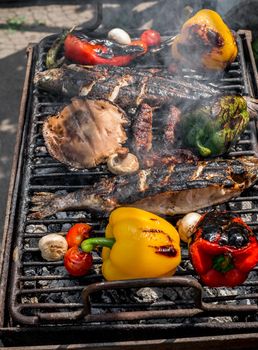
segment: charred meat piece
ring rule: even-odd
[[[153,106],[159,106],[165,103],[184,100],[198,100],[201,98],[207,98],[219,94],[218,90],[208,85],[204,85],[198,82],[192,82],[186,81],[181,77],[172,77],[168,71],[151,69],[138,70],[127,67],[116,67],[96,66],[92,68],[85,66],[77,66],[71,65],[53,69],[37,73],[35,77],[34,82],[38,87],[44,90],[64,96],[72,97],[77,96],[87,96],[95,99],[100,98],[106,98],[118,104],[123,108],[133,106],[137,106],[143,102],[145,102]]]
[[[135,152],[140,158],[146,156],[148,152],[152,149],[152,124],[153,112],[153,108],[147,104],[143,103],[140,107],[138,112],[135,117],[132,127],[133,135],[133,148]]]
[[[188,163],[188,164],[197,162],[198,158],[189,150],[185,149],[175,149],[173,150],[169,150],[169,152],[166,150],[162,150],[158,152],[151,152],[144,157],[142,158],[141,162],[142,168],[149,168],[155,166],[155,167],[172,164]]]
[[[221,160],[201,161],[191,164],[163,165],[138,171],[137,173],[129,176],[118,176],[95,183],[93,187],[89,187],[66,195],[60,196],[48,193],[39,193],[34,196],[32,200],[35,206],[31,210],[34,212],[31,217],[38,218],[42,218],[57,213],[55,212],[73,209],[85,209],[109,212],[118,206],[129,205],[147,210],[158,214],[167,215],[181,214],[190,212],[213,205],[225,202],[238,195],[245,189],[249,187],[256,181],[258,173],[258,159],[255,157],[242,157],[235,160]]]
[[[43,123],[43,136],[50,155],[68,166],[76,168],[88,168],[93,167],[104,161],[111,155],[117,152],[121,149],[127,138],[124,128],[128,121],[125,112],[110,101],[102,100],[91,100],[84,98],[74,98],[71,104],[67,106],[56,115],[50,117]]]
[[[174,106],[170,106],[169,111],[167,114],[167,119],[165,125],[164,137],[164,141],[165,145],[169,148],[175,143],[176,137],[176,129],[179,124],[181,116],[181,112],[178,108]]]

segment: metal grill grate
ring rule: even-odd
[[[67,324],[90,324],[98,330],[105,326],[105,322],[116,322],[121,329],[136,324],[141,320],[141,327],[147,331],[152,327],[157,329],[165,325],[171,329],[190,327],[211,328],[212,322],[216,322],[218,329],[258,326],[257,308],[258,290],[258,268],[254,269],[243,286],[236,289],[218,288],[213,290],[205,287],[201,291],[192,277],[196,277],[188,258],[186,246],[182,245],[182,262],[177,273],[178,278],[163,280],[130,282],[95,285],[94,283],[103,281],[100,272],[101,260],[98,254],[94,254],[94,272],[80,279],[72,278],[66,273],[62,262],[47,262],[42,260],[38,247],[38,240],[47,233],[56,232],[64,235],[72,224],[78,222],[87,222],[93,226],[96,235],[103,235],[107,217],[82,211],[58,213],[54,216],[43,220],[32,220],[28,217],[31,197],[36,192],[64,193],[91,186],[97,180],[110,175],[104,165],[94,169],[73,172],[51,158],[46,151],[41,132],[43,121],[47,116],[58,111],[65,101],[56,99],[45,93],[34,89],[25,132],[22,175],[19,192],[16,223],[17,231],[14,246],[15,263],[12,263],[12,273],[9,285],[10,294],[9,305],[11,316],[9,322],[13,325],[54,325],[58,321],[60,328]],[[243,45],[243,37],[238,37],[239,54],[237,60],[232,64],[225,77],[219,80],[219,84],[225,90],[246,95],[250,94],[250,87],[248,82]],[[241,215],[248,224],[258,233],[258,184],[249,189],[238,198],[218,207],[220,209],[232,210]],[[229,156],[252,155],[257,154],[257,137],[255,124],[251,121],[249,126]],[[45,55],[54,37],[48,37],[41,42],[36,53],[36,71],[44,70]],[[196,76],[195,72],[185,71],[183,76],[204,81],[209,77]],[[81,296],[84,287],[93,284],[88,291],[84,293],[85,304]],[[175,219],[168,218],[171,222]]]

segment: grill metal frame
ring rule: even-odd
[[[20,111],[17,139],[10,183],[2,248],[1,261],[1,271],[0,298],[2,302],[0,308],[0,332],[8,345],[11,335],[13,344],[34,344],[38,342],[51,344],[71,342],[67,332],[71,331],[78,336],[78,342],[85,342],[90,343],[98,340],[100,328],[102,333],[102,341],[109,342],[105,347],[114,346],[119,348],[122,344],[109,343],[114,339],[118,340],[128,339],[123,345],[130,346],[130,339],[145,339],[147,333],[151,333],[151,338],[156,338],[159,331],[158,338],[171,338],[171,332],[177,330],[178,344],[175,348],[179,350],[184,343],[184,350],[189,342],[193,348],[192,339],[196,338],[194,344],[198,345],[198,339],[205,344],[204,334],[216,335],[214,339],[228,341],[237,346],[237,339],[258,339],[258,334],[254,333],[251,337],[242,333],[255,331],[258,326],[258,322],[238,322],[234,324],[213,325],[198,324],[194,327],[177,325],[172,327],[168,325],[147,325],[131,324],[127,325],[107,323],[101,327],[93,324],[87,324],[72,326],[66,326],[64,322],[67,317],[71,317],[71,314],[64,313],[57,316],[52,313],[46,314],[46,320],[50,320],[54,316],[55,321],[59,323],[57,334],[57,339],[53,339],[54,326],[42,324],[35,318],[24,316],[19,308],[10,307],[11,318],[8,317],[7,300],[11,306],[16,304],[13,293],[8,296],[12,289],[12,283],[17,284],[17,272],[20,268],[18,255],[19,251],[13,247],[16,234],[21,237],[20,233],[15,230],[17,210],[17,204],[20,200],[21,184],[24,164],[29,164],[29,160],[23,158],[23,150],[31,143],[27,139],[27,130],[35,125],[29,125],[33,94],[31,81],[37,57],[36,47],[31,45],[27,49],[28,57],[27,68]],[[248,73],[244,69],[245,93],[249,91],[249,86],[254,87],[249,93],[256,96],[257,90],[257,73],[250,45],[251,35],[250,31],[240,31],[239,35],[243,38],[244,45],[242,59],[247,58],[246,63],[250,64],[255,80],[251,81]],[[83,293],[86,301],[84,310],[75,313],[73,317],[87,317],[89,322],[112,321],[112,316],[104,315],[103,319],[90,314],[88,299],[90,293],[99,288],[119,288],[129,286],[131,282],[123,282],[92,284]],[[174,277],[170,279],[166,279],[149,281],[139,280],[137,286],[141,287],[146,285],[159,284],[164,285],[192,283],[198,291],[201,287],[195,280],[191,281],[183,277]],[[135,319],[169,317],[175,316],[173,311],[169,314],[164,313],[164,309],[137,313],[131,312],[129,318]],[[188,316],[204,312],[213,312],[214,306],[203,303],[200,297],[195,300],[196,309],[186,309],[180,316]],[[167,343],[175,345],[175,338],[167,342],[150,340],[149,348],[156,346],[161,349],[169,348]],[[257,312],[257,305],[250,305],[250,307],[244,306],[242,311],[246,313]],[[69,223],[83,221],[79,219],[73,220],[69,219]],[[184,338],[187,331],[193,338]],[[45,338],[49,331],[52,334],[47,341]],[[10,281],[10,266],[12,266],[12,278]],[[128,315],[121,315],[121,319],[127,319]],[[193,336],[198,334],[203,337],[197,338]],[[222,315],[225,312],[225,306],[223,305]],[[32,326],[37,324],[41,326],[36,328]],[[139,343],[139,350],[144,345]],[[217,307],[215,313],[220,313]],[[233,155],[239,155],[236,151]],[[250,341],[248,348],[252,346]],[[31,340],[27,339],[30,334]],[[98,345],[92,347],[97,349]],[[232,312],[236,311],[232,308]]]

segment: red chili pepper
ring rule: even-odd
[[[211,287],[218,287],[222,286],[231,287],[241,284],[245,281],[250,271],[254,268],[258,261],[258,242],[255,236],[249,226],[245,224],[241,218],[229,212],[218,212],[214,211],[203,215],[198,224],[194,233],[191,238],[191,242],[189,246],[189,253],[194,267],[204,284]]]
[[[93,40],[89,39],[86,35],[79,33],[75,34],[68,34],[64,42],[64,53],[66,58],[76,63],[83,64],[88,64],[93,65],[102,64],[119,66],[123,66],[127,65],[135,58],[146,53],[148,48],[144,42],[140,41],[132,41],[130,45],[120,45],[116,43],[109,40],[103,39],[99,39]]]

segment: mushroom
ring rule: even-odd
[[[42,258],[48,261],[55,261],[62,260],[64,256],[64,255],[68,249],[68,245],[66,239],[62,236],[58,234],[52,233],[54,234],[49,234],[41,238],[38,245],[41,252]]]
[[[196,225],[201,217],[200,213],[192,212],[185,215],[185,216],[176,223],[176,226],[180,237],[184,242],[188,243],[189,240],[194,231]]]
[[[137,158],[134,154],[130,153],[115,153],[109,157],[107,161],[107,165],[109,170],[114,174],[119,175],[123,175],[130,174],[136,172],[139,168],[139,163]]]
[[[122,45],[128,45],[131,43],[131,39],[128,33],[122,29],[120,28],[114,28],[108,32],[108,38]]]
[[[84,98],[74,98],[69,105],[65,107],[57,114],[49,117],[44,121],[42,131],[46,146],[51,156],[70,167],[80,169],[96,167],[97,164],[104,163],[109,156],[119,151],[122,145],[126,142],[127,138],[125,127],[129,122],[125,112],[117,105],[109,101],[100,99],[96,100]]]

